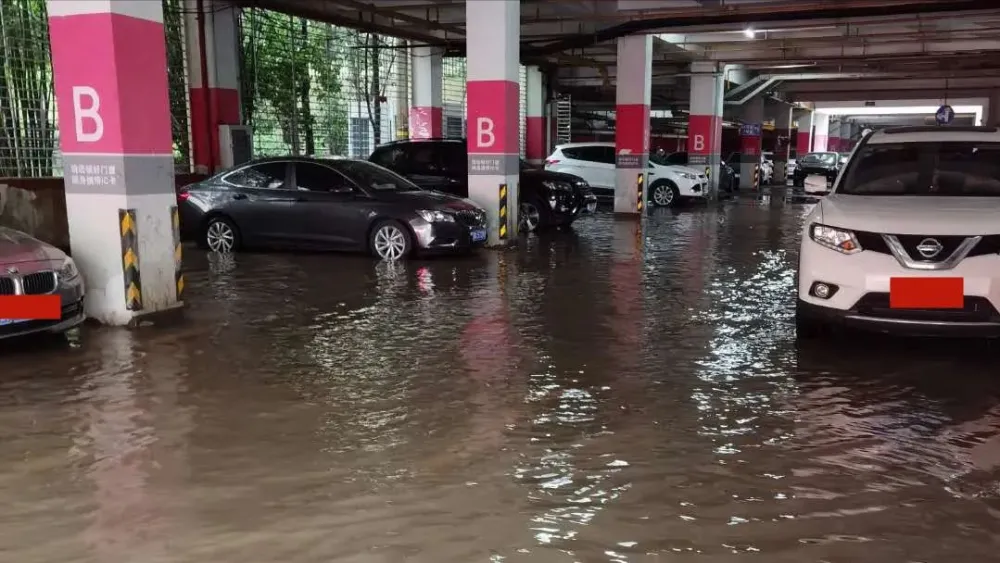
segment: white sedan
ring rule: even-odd
[[[652,154],[649,161],[648,184],[648,198],[655,206],[668,207],[675,206],[686,198],[707,198],[709,189],[708,179],[704,172],[691,167],[667,164],[663,158]]]

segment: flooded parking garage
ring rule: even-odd
[[[530,239],[517,251],[389,265],[354,256],[254,254],[225,257],[189,252],[186,323],[134,331],[88,328],[65,344],[5,345],[0,398],[0,551],[8,562],[207,562],[734,561],[755,555],[774,561],[987,561],[996,556],[1000,514],[1000,391],[994,350],[847,338],[798,350],[792,320],[797,236],[806,205],[768,206],[746,201],[719,207],[653,212],[643,237],[632,224],[601,215],[579,222],[574,230]]]

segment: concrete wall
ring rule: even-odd
[[[14,228],[67,251],[70,250],[63,178],[0,178],[0,226]],[[193,174],[177,174],[174,179],[178,188],[203,179],[204,176]]]

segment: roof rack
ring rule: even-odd
[[[998,128],[994,126],[901,126],[897,127],[890,127],[882,130],[883,133],[888,135],[897,134],[929,132],[980,133],[994,133],[998,132]]]

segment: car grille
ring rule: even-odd
[[[486,216],[485,212],[478,210],[462,210],[455,214],[459,223],[469,227],[485,227],[486,223]]]
[[[1000,314],[986,298],[968,296],[964,297],[964,306],[960,309],[894,309],[890,307],[889,293],[874,292],[865,294],[852,308],[852,312],[863,316],[888,319],[935,322],[1000,322]]]
[[[939,262],[948,258],[969,237],[952,235],[895,235],[909,255],[911,259],[926,262]],[[883,254],[892,254],[882,234],[870,232],[856,231],[855,234],[862,249]],[[988,255],[1000,253],[1000,235],[985,235],[980,241],[969,253],[967,257]],[[943,250],[932,260],[925,260],[916,249],[920,242],[928,238],[937,239],[942,244]]]
[[[51,271],[44,271],[24,275],[19,278],[23,294],[28,295],[38,295],[51,293],[55,291],[57,283],[55,273]],[[16,285],[14,277],[0,277],[0,295],[15,295]]]
[[[6,277],[0,277],[0,295],[13,295],[15,290],[15,285],[13,279]]]

